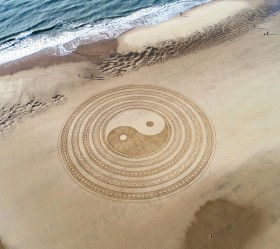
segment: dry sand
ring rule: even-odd
[[[79,248],[116,249],[120,248],[151,249],[243,248],[276,249],[280,247],[279,233],[280,229],[280,186],[279,182],[280,172],[280,97],[279,75],[280,69],[280,14],[263,21],[257,13],[255,24],[246,18],[235,30],[234,34],[223,36],[232,30],[223,29],[219,36],[208,37],[206,31],[202,45],[189,50],[183,46],[190,38],[149,45],[144,55],[138,52],[121,54],[115,51],[108,57],[94,64],[90,61],[70,62],[44,67],[39,67],[0,77],[0,105],[2,109],[0,123],[0,219],[0,248],[41,249]],[[189,97],[203,108],[211,120],[216,133],[216,149],[212,160],[203,175],[190,186],[171,196],[153,201],[131,203],[104,198],[90,193],[74,182],[66,171],[59,155],[59,139],[64,122],[78,105],[96,93],[127,84],[146,84],[169,88]],[[218,3],[200,7],[189,13],[204,11],[209,7],[215,14],[215,20],[221,22],[213,27],[226,27],[226,22],[216,17],[223,13],[217,11],[221,5],[233,7],[233,1],[217,1]],[[120,38],[120,48],[134,36],[139,31],[133,31]],[[78,75],[102,77],[102,81],[79,77]],[[105,64],[111,65],[109,70],[102,70]],[[158,34],[162,34],[161,25],[157,25]],[[138,66],[133,66],[136,58],[141,62]],[[143,45],[147,40],[145,36],[139,44]],[[239,13],[253,13],[250,9]],[[239,0],[236,6],[245,6]],[[178,18],[170,23],[181,22]],[[111,74],[122,76],[110,78]],[[154,30],[156,26],[145,30]],[[270,35],[263,35],[268,31]]]

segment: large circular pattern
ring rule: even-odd
[[[174,91],[162,87],[146,85],[129,85],[108,90],[95,95],[84,102],[73,112],[67,120],[62,130],[59,143],[61,156],[66,169],[70,173],[74,180],[89,191],[100,195],[119,200],[140,201],[164,197],[178,191],[187,186],[203,172],[210,160],[214,152],[214,130],[209,119],[202,109],[188,98]]]

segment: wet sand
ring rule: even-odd
[[[184,37],[173,37],[171,30],[167,41],[160,27],[184,22],[200,9],[210,8],[217,14],[214,3],[187,12],[188,17],[180,17],[154,27],[136,29],[125,34],[105,48],[93,49],[91,45],[80,47],[74,56],[80,59],[46,63],[29,65],[19,64],[13,68],[5,68],[0,81],[1,131],[0,146],[0,248],[78,248],[169,248],[237,248],[279,248],[280,212],[279,189],[280,163],[279,113],[280,107],[279,93],[280,51],[279,43],[280,35],[280,14],[264,19],[263,7],[253,6],[254,1],[239,3],[233,8],[235,1],[216,1],[225,4],[230,2],[232,12],[227,19],[215,17],[211,25],[191,33],[182,26]],[[138,202],[129,202],[105,198],[88,191],[75,182],[65,167],[59,152],[60,136],[66,120],[76,107],[95,94],[124,85],[143,85],[162,87],[176,91],[199,105],[209,118],[215,132],[215,147],[214,154],[206,169],[191,185],[163,198]],[[155,28],[158,32],[155,40],[146,39]],[[142,41],[138,37],[133,48],[129,41],[139,34],[143,37]],[[250,9],[238,8],[245,5]]]

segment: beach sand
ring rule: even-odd
[[[139,28],[128,32],[116,40],[110,41],[105,48],[94,45],[81,46],[74,55],[66,58],[51,59],[46,62],[24,65],[24,61],[1,69],[0,86],[0,118],[0,248],[40,249],[85,248],[181,249],[264,248],[275,249],[280,247],[279,231],[280,205],[280,152],[280,97],[279,75],[280,69],[280,17],[279,13],[264,19],[265,7],[261,1],[226,1],[220,0],[196,8],[184,14],[190,17],[180,17],[152,27]],[[215,147],[206,168],[192,184],[171,195],[138,202],[109,198],[94,193],[74,181],[61,155],[61,137],[66,120],[80,104],[95,94],[126,85],[147,85],[174,91],[198,104],[209,119],[215,135]],[[123,119],[133,119],[128,114]]]

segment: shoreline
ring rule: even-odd
[[[14,45],[9,46],[7,44],[7,51],[3,50],[0,51],[1,65],[11,62],[10,58],[19,59],[25,58],[40,53],[56,54],[58,56],[66,55],[73,52],[74,49],[83,44],[87,44],[108,39],[115,39],[123,33],[136,27],[153,25],[171,19],[178,14],[180,8],[182,12],[195,6],[199,6],[204,3],[211,0],[195,0],[194,2],[184,1],[178,1],[157,5],[147,6],[141,9],[136,9],[131,13],[127,15],[102,20],[92,24],[78,25],[77,29],[61,30],[62,34],[58,36],[51,33],[46,34],[46,42],[44,43],[40,42],[40,35],[45,35],[40,33],[39,37],[31,35],[26,36],[28,40],[23,40],[27,43],[25,46],[20,42],[15,41]],[[54,45],[50,48],[50,44]],[[5,47],[5,42],[2,46]]]
[[[79,62],[93,60],[98,61],[102,58],[106,57],[110,57],[110,54],[115,53],[123,54],[136,51],[130,46],[132,45],[126,44],[125,39],[131,36],[132,42],[140,37],[133,37],[133,35],[143,31],[148,33],[151,28],[152,31],[159,29],[158,33],[162,32],[161,29],[167,24],[176,21],[175,25],[186,25],[180,19],[180,15],[168,20],[155,25],[143,26],[131,29],[125,32],[118,37],[113,39],[107,39],[85,44],[79,45],[76,50],[69,54],[64,56],[50,55],[47,49],[41,51],[14,61],[3,64],[0,67],[0,76],[13,74],[25,70],[29,70],[35,67],[46,67],[63,63],[74,62]],[[206,29],[219,23],[219,21],[223,21],[223,18],[214,21],[211,25],[201,23],[200,27],[194,28],[186,33],[182,33],[181,36],[174,36],[164,37],[168,39],[160,39],[159,41],[155,41],[148,45],[151,47],[161,48],[164,41],[173,43],[175,40],[179,40],[188,36],[190,38],[198,32],[203,36],[203,32],[207,32]],[[201,12],[207,8],[215,12],[215,5],[219,5],[221,3],[226,5],[229,3],[234,5],[234,1],[221,1],[213,0],[213,1],[194,7],[183,13],[188,15],[194,12]],[[103,52],[98,52],[91,55],[92,50],[99,50]],[[243,4],[250,5],[245,1],[237,1]],[[237,11],[233,12],[236,15],[238,11],[237,7]],[[224,19],[228,16],[225,14]],[[145,32],[143,36],[147,36]],[[193,20],[195,23],[197,20]],[[145,44],[146,48],[147,44]]]
[[[79,45],[77,49],[71,53],[63,56],[51,55],[45,51],[41,51],[37,53],[25,57],[2,65],[0,65],[0,76],[12,75],[19,72],[23,71],[30,70],[37,67],[46,68],[51,66],[58,65],[64,63],[73,63],[89,61],[93,58],[96,58],[105,54],[107,54],[112,50],[116,50],[118,43],[116,39],[108,39],[99,41],[91,43]]]

